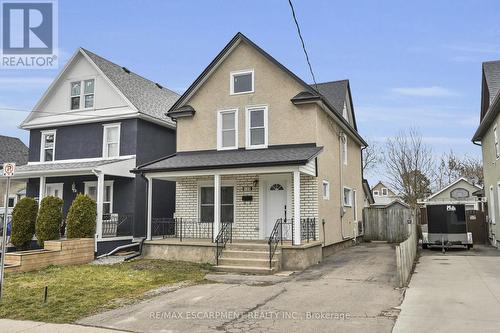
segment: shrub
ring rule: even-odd
[[[67,231],[66,233],[68,238],[81,238],[94,237],[96,224],[96,202],[87,195],[79,194],[73,202],[69,210],[67,217]]]
[[[45,240],[49,240],[60,239],[60,228],[62,220],[62,212],[63,200],[59,198],[53,196],[49,196],[44,198],[41,202],[38,215],[36,222],[36,226],[35,230],[37,239],[40,246],[43,246]]]
[[[38,207],[38,203],[32,198],[26,197],[19,200],[13,210],[12,215],[12,224],[11,241],[13,245],[19,248],[24,248],[28,245],[32,238],[35,232],[35,225],[37,217]]]

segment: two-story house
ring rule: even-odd
[[[142,77],[87,50],[79,48],[20,126],[30,132],[28,164],[17,168],[16,178],[27,179],[27,196],[41,199],[46,196],[57,196],[64,200],[63,214],[66,215],[72,202],[78,193],[85,193],[97,201],[96,237],[98,253],[103,252],[118,244],[130,242],[133,236],[145,236],[147,183],[145,179],[130,172],[138,165],[175,152],[175,123],[163,115],[179,97],[175,92]],[[160,182],[155,188],[155,197],[163,203],[156,206],[153,216],[172,216],[174,208],[175,183]]]
[[[473,143],[481,145],[482,149],[484,181],[484,193],[487,199],[489,226],[489,238],[492,245],[500,249],[500,96],[499,92],[500,88],[500,61],[483,62],[482,71],[482,84],[481,99],[480,124],[475,133],[472,139]]]
[[[371,207],[382,207],[386,206],[390,204],[396,200],[401,200],[392,189],[388,185],[381,181],[379,181],[372,189],[372,194],[374,199],[374,203]]]
[[[148,219],[148,240],[158,235],[165,237],[202,238],[220,244],[233,241],[222,253],[217,249],[217,257],[221,255],[219,266],[226,269],[251,266],[247,271],[256,272],[259,265],[266,267],[268,259],[274,260],[272,242],[285,240],[281,253],[307,247],[322,252],[356,237],[357,223],[362,218],[363,196],[361,161],[361,147],[367,145],[357,130],[349,84],[347,80],[328,82],[310,86],[241,33],[237,33],[171,108],[168,115],[177,122],[177,154],[142,165],[136,171],[150,180],[168,180],[176,182],[175,221],[169,226],[161,225],[162,221],[154,220],[150,205]],[[295,267],[286,259],[282,258],[284,267]],[[146,244],[146,248],[162,242],[153,240]],[[294,259],[300,262],[303,252],[297,252]],[[174,252],[161,252],[168,259]],[[236,246],[249,241],[253,246]],[[254,251],[250,254],[241,253],[250,248]],[[154,186],[148,190],[152,197]],[[201,260],[201,254],[194,260]]]

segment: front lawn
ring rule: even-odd
[[[184,262],[175,262],[160,260],[138,260],[112,265],[94,265],[54,266],[35,272],[12,274],[6,274],[4,293],[4,298],[0,305],[0,318],[20,319],[59,323],[67,323],[103,310],[113,308],[145,297],[144,293],[152,289],[182,281],[189,281],[198,282],[202,281],[210,266]],[[45,285],[48,286],[48,300],[46,304],[43,303]]]

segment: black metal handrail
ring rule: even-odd
[[[276,221],[271,233],[268,241],[269,249],[269,268],[272,269],[272,258],[273,258],[278,246],[280,242],[283,243],[283,219],[281,218]],[[292,230],[293,232],[293,227]]]
[[[196,219],[174,218],[152,218],[152,236],[155,237],[160,236],[163,238],[177,238],[181,241],[186,238],[191,239],[213,239],[213,222],[204,222]]]
[[[222,222],[221,224],[221,228],[215,240],[216,246],[216,265],[218,265],[219,258],[222,253],[222,250],[225,248],[228,241],[232,244],[232,222]]]

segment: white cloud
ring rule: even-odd
[[[452,90],[443,87],[437,86],[430,86],[428,87],[400,87],[391,89],[392,92],[401,95],[407,96],[428,97],[443,97],[458,96],[458,93]]]

